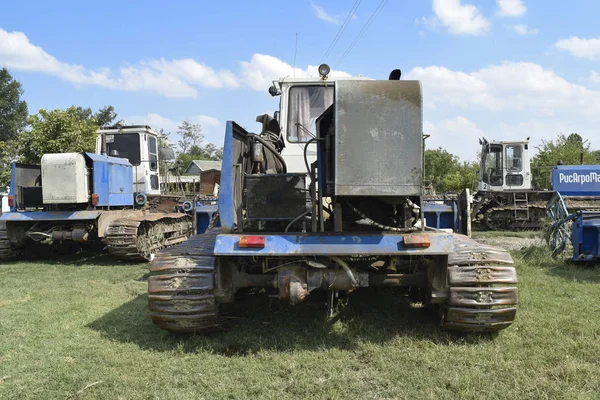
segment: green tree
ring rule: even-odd
[[[583,154],[583,164],[594,164],[598,162],[598,153],[592,151],[589,142],[576,133],[568,135],[560,134],[553,140],[546,140],[542,139],[542,144],[536,148],[538,153],[532,158],[531,163],[533,185],[542,189],[549,189],[550,185],[549,174],[550,168],[561,162],[566,165],[579,165]]]
[[[431,184],[436,191],[444,191],[442,181],[452,167],[457,164],[458,158],[441,147],[437,149],[426,149],[424,156],[424,167],[425,171],[424,178],[426,184]]]
[[[17,159],[17,154],[16,143],[15,139],[10,141],[0,141],[0,192],[2,192],[10,185],[11,175],[11,163]]]
[[[13,139],[26,125],[28,113],[27,105],[25,101],[20,99],[23,94],[22,85],[13,78],[5,67],[0,70],[0,142]]]
[[[94,114],[90,107],[84,108],[80,106],[75,107],[75,113],[79,119],[83,120],[87,120],[94,119],[97,126],[103,127],[112,125],[116,118],[117,118],[117,114],[114,109],[113,105],[108,105],[101,108]]]
[[[22,162],[35,164],[40,162],[42,155],[48,153],[81,152],[93,152],[95,147],[96,134],[98,127],[97,122],[93,116],[86,118],[78,107],[73,106],[65,110],[56,109],[49,111],[41,108],[37,114],[31,115],[28,119],[30,129],[21,133],[17,140],[19,159]]]
[[[436,192],[440,193],[454,191],[460,191],[466,188],[474,189],[477,182],[478,163],[474,162],[460,162],[458,157],[441,148],[437,149],[429,149],[425,151],[424,160],[425,175],[424,176],[425,184],[431,184]]]
[[[178,143],[182,153],[187,153],[194,146],[201,146],[204,139],[204,136],[202,132],[202,128],[200,124],[193,124],[188,121],[183,121],[178,127],[177,133],[181,136],[181,141],[180,139]]]
[[[97,111],[93,116],[96,121],[98,126],[103,127],[112,125],[117,118],[117,114],[114,109],[113,105],[107,105]]]

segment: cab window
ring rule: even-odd
[[[148,145],[149,149],[149,153],[150,169],[155,172],[158,168],[157,144],[157,139],[153,136],[149,136]]]
[[[506,145],[506,167],[507,171],[512,172],[518,172],[522,171],[522,145]]]
[[[494,144],[490,144],[484,152],[485,161],[484,162],[484,172],[483,181],[492,186],[503,186],[503,157],[502,145]]]
[[[314,136],[316,131],[315,124],[316,119],[333,103],[333,86],[294,86],[289,90],[288,111],[286,133],[289,142],[306,142]]]

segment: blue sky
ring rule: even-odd
[[[8,67],[15,78],[22,83],[31,113],[41,108],[64,108],[74,104],[96,109],[110,103],[128,123],[145,123],[175,133],[177,124],[185,119],[201,123],[208,140],[220,145],[225,120],[235,120],[250,129],[258,128],[254,116],[277,109],[278,102],[266,93],[270,81],[293,73],[294,47],[297,32],[296,76],[313,74],[348,13],[357,5],[356,11],[326,62],[345,73],[385,79],[392,68],[402,68],[405,78],[422,80],[424,93],[424,132],[431,134],[428,147],[442,146],[464,159],[474,159],[479,135],[502,141],[530,136],[534,146],[558,133],[577,132],[600,148],[600,35],[596,18],[600,11],[600,2],[589,0],[560,1],[552,0],[347,0],[241,1],[224,2],[194,1],[165,2],[161,1],[92,3],[76,1],[43,2],[24,1],[4,3],[0,17],[0,65]],[[338,61],[379,6],[384,7],[346,58],[338,66]]]

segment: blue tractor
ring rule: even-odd
[[[124,260],[151,260],[159,249],[185,241],[192,233],[192,218],[189,214],[177,211],[177,201],[161,194],[159,182],[159,157],[157,133],[148,126],[122,126],[100,129],[96,153],[72,153],[46,154],[41,158],[41,165],[13,164],[10,191],[8,196],[10,211],[0,216],[0,260],[15,259],[34,253],[44,254],[43,245],[55,246],[71,242],[88,243],[103,242],[110,253]]]
[[[421,210],[423,153],[422,126],[422,95],[420,81],[399,81],[399,69],[387,80],[369,80],[362,78],[328,79],[329,67],[320,65],[320,78],[284,78],[268,90],[274,96],[280,96],[280,109],[273,118],[264,115],[257,119],[263,124],[260,133],[251,133],[232,121],[226,123],[219,204],[220,227],[191,238],[182,244],[161,251],[152,263],[148,286],[150,315],[154,323],[162,329],[179,333],[208,331],[220,326],[219,305],[235,302],[241,289],[261,288],[282,299],[295,304],[310,298],[323,298],[330,315],[338,295],[368,287],[393,288],[413,302],[423,304],[436,311],[442,328],[470,332],[498,331],[511,325],[516,314],[517,278],[510,255],[502,249],[482,245],[464,236],[426,228]]]

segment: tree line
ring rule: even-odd
[[[79,152],[94,152],[95,148],[97,131],[100,127],[115,125],[126,125],[126,121],[117,119],[117,113],[112,105],[105,106],[94,112],[90,107],[72,106],[66,109],[40,110],[34,114],[29,114],[27,104],[22,98],[24,91],[21,84],[13,78],[6,68],[1,68],[0,73],[0,193],[10,184],[11,166],[12,162],[39,164],[43,154],[50,153]],[[174,169],[182,173],[192,160],[204,159],[209,160],[222,160],[222,149],[210,143],[205,143],[201,125],[183,121],[178,127],[177,133],[182,137],[178,144],[178,150],[169,140],[170,133],[160,130],[159,147],[172,147],[178,153]]]

